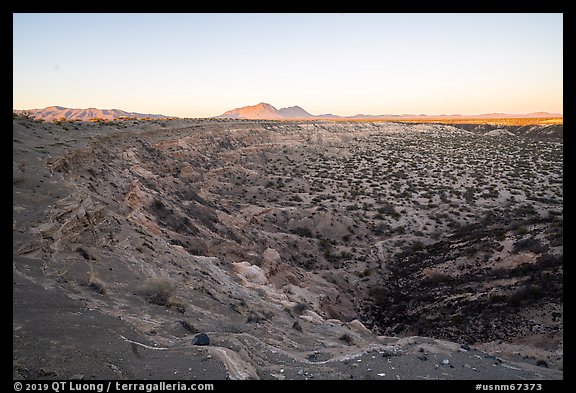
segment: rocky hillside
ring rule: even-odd
[[[425,124],[296,122],[214,120],[127,121],[116,123],[42,124],[26,119],[13,120],[13,370],[15,378],[141,378],[166,379],[562,379],[563,318],[562,297],[562,141],[538,140],[509,135],[482,135],[451,126]]]
[[[493,135],[496,134],[509,133],[518,136],[542,139],[563,139],[563,124],[550,124],[528,125],[512,125],[496,126],[492,124],[477,124],[471,123],[469,124],[458,124],[457,127],[476,133]]]
[[[18,115],[26,115],[37,120],[42,120],[50,122],[57,121],[89,121],[97,119],[106,120],[111,120],[124,118],[149,119],[155,119],[168,118],[169,116],[157,114],[145,114],[133,112],[128,112],[117,109],[99,109],[95,108],[79,109],[75,109],[56,106],[52,106],[41,109],[15,110],[14,113]]]

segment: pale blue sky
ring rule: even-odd
[[[313,114],[332,113],[341,115],[422,113],[431,114],[474,114],[495,112],[526,113],[538,111],[563,112],[563,14],[299,14],[13,14],[13,108],[18,109],[41,108],[52,105],[79,108],[91,107],[190,117],[216,116],[232,108],[264,102],[280,107],[299,105]]]

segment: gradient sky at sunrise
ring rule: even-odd
[[[29,109],[57,105],[75,108],[121,109],[130,111],[188,117],[205,117],[218,115],[229,109],[264,102],[280,107],[299,105],[313,114],[333,113],[338,115],[369,114],[476,114],[496,112],[523,113],[542,111],[563,113],[563,14],[13,14],[13,109]]]

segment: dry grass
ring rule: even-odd
[[[175,304],[173,297],[177,287],[176,283],[166,279],[154,278],[155,279],[150,279],[145,282],[142,292],[148,302],[154,304],[170,307]]]
[[[88,272],[88,287],[96,291],[100,294],[106,294],[107,290],[106,285],[94,272],[90,272],[89,274]]]

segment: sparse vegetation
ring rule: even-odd
[[[153,278],[146,281],[142,289],[142,293],[148,302],[154,304],[169,307],[169,308],[176,305],[174,301],[174,296],[177,286],[174,282],[166,279],[158,278]]]
[[[354,340],[353,339],[348,333],[344,333],[339,337],[339,341],[340,340],[344,342],[348,345],[352,345],[354,344]]]
[[[536,363],[537,366],[548,368],[549,367],[547,361],[543,359],[538,359]]]
[[[514,245],[513,250],[514,253],[518,253],[521,251],[526,251],[535,253],[540,254],[546,252],[546,247],[543,246],[541,242],[533,237],[528,238],[517,241]]]
[[[429,275],[428,280],[433,283],[441,283],[443,282],[450,281],[452,277],[448,274],[444,272],[438,271],[434,271]]]
[[[542,287],[536,284],[528,284],[521,287],[510,294],[507,298],[508,303],[514,306],[520,306],[522,303],[535,301],[541,297],[542,293]]]
[[[178,320],[177,322],[183,329],[189,333],[195,334],[193,333],[198,333],[198,329],[188,321],[184,320]]]
[[[266,318],[262,315],[261,314],[254,311],[250,311],[246,320],[246,323],[259,323],[265,320]]]
[[[289,339],[312,337],[327,326],[315,325],[316,314],[345,321],[355,317],[379,335],[423,335],[452,340],[468,338],[475,343],[518,337],[530,330],[525,316],[562,301],[563,194],[561,141],[533,141],[515,137],[492,137],[434,125],[413,125],[414,133],[406,125],[374,122],[309,124],[212,120],[173,130],[166,137],[149,123],[138,125],[155,132],[130,132],[138,127],[126,120],[112,123],[81,123],[96,135],[110,127],[115,138],[127,132],[127,138],[110,147],[99,137],[89,143],[92,152],[81,159],[68,153],[52,158],[54,179],[73,178],[83,200],[70,215],[55,202],[48,205],[63,216],[52,216],[62,233],[42,232],[42,243],[69,236],[75,241],[62,260],[78,262],[77,267],[93,263],[110,285],[93,275],[84,294],[101,302],[137,281],[124,282],[124,271],[144,263],[134,275],[140,278],[143,272],[166,268],[167,279],[148,279],[132,300],[163,306],[144,308],[152,320],[158,314],[180,335],[197,330],[191,320],[205,328],[216,313],[226,309],[230,318],[215,321],[213,332],[261,332],[280,321]],[[81,132],[64,132],[65,123],[37,125],[22,119],[44,135],[58,134],[55,147],[69,152],[67,142]],[[20,173],[35,171],[14,163],[15,195],[32,182]],[[339,328],[329,338],[343,345],[364,345]],[[283,313],[267,314],[269,299],[286,299]],[[561,308],[551,308],[537,318],[544,320],[562,321]],[[185,313],[184,303],[195,304],[181,323],[163,307]],[[31,143],[30,150],[39,156],[51,153],[46,143]],[[27,218],[15,208],[14,233]],[[241,276],[236,264],[243,264],[251,276]],[[111,263],[119,254],[124,262],[120,269]],[[25,138],[15,134],[14,147],[19,148]],[[82,242],[94,238],[94,249]],[[296,333],[309,326],[306,337]],[[84,276],[76,281],[86,288]],[[97,293],[109,293],[107,298],[99,298]],[[198,310],[210,307],[204,316]]]
[[[291,308],[291,312],[292,311],[294,315],[300,315],[309,308],[307,304],[305,303],[299,302]]]
[[[88,275],[88,287],[93,290],[100,294],[106,294],[107,291],[105,283],[98,277],[98,275],[91,271]]]
[[[299,227],[294,229],[290,231],[300,237],[314,238],[314,235],[310,229],[301,227]]]

